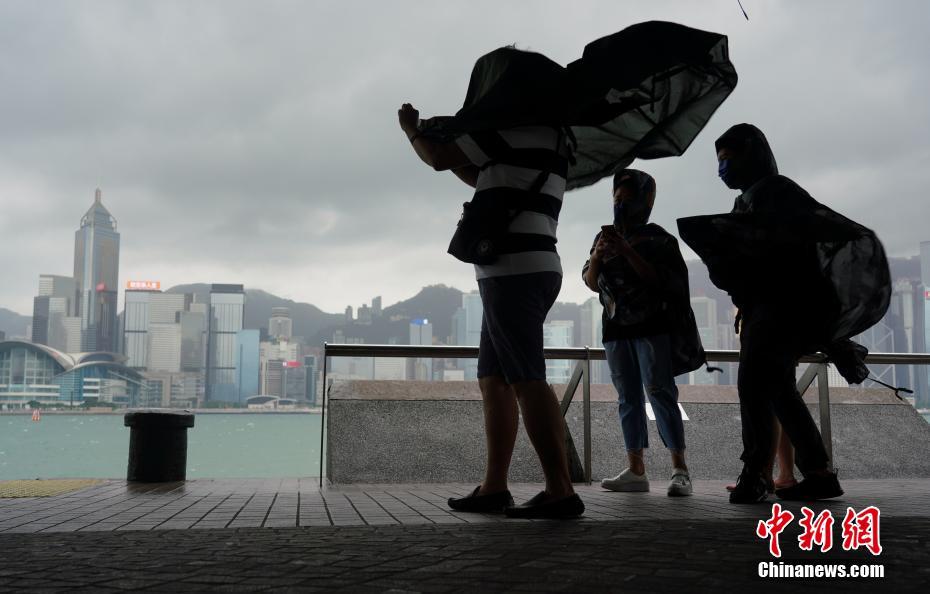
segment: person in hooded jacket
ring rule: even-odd
[[[641,171],[626,168],[615,175],[613,184],[614,222],[598,233],[582,273],[585,284],[599,295],[604,308],[602,325],[603,341],[612,380],[618,392],[620,421],[629,465],[615,477],[602,479],[601,486],[608,490],[625,492],[650,490],[643,455],[648,439],[645,405],[647,395],[655,413],[660,437],[671,453],[673,472],[667,491],[669,496],[686,496],[692,493],[691,479],[685,459],[685,437],[676,384],[675,338],[680,332],[683,319],[703,356],[690,306],[687,269],[675,238],[658,225],[648,222],[656,194],[656,184],[652,177]]]
[[[825,335],[828,316],[823,313],[835,310],[834,291],[819,270],[815,242],[799,240],[785,232],[771,235],[756,244],[748,259],[753,263],[736,272],[743,278],[729,291],[738,310],[736,324],[740,337],[738,388],[741,413],[744,467],[730,496],[731,503],[763,502],[767,495],[767,478],[763,473],[773,449],[777,419],[795,447],[797,464],[804,477],[797,485],[775,490],[780,499],[813,500],[836,497],[843,494],[835,472],[829,465],[829,458],[819,431],[796,386],[795,371],[799,357],[818,348],[818,338]],[[719,176],[728,188],[741,190],[732,211],[789,230],[795,216],[816,210],[820,205],[790,179],[779,175],[774,156],[763,133],[751,124],[739,124],[731,128],[716,141]]]

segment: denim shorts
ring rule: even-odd
[[[508,384],[546,379],[546,367],[543,352],[543,324],[560,291],[563,276],[555,271],[485,278],[478,280],[479,291],[483,307],[477,374],[479,378],[490,376],[502,376]]]

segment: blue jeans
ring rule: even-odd
[[[649,337],[621,339],[604,343],[608,365],[610,369],[612,381],[618,393],[620,422],[627,451],[648,448],[647,417],[645,407],[645,395],[649,397],[657,422],[659,434],[665,446],[673,451],[683,451],[685,447],[683,420],[678,406],[678,390],[672,374],[669,337],[666,333]]]

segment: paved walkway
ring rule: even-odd
[[[766,542],[754,536],[757,522],[770,516],[771,506],[730,506],[721,482],[697,482],[695,497],[667,498],[660,483],[651,493],[617,494],[586,486],[578,488],[589,509],[582,520],[564,522],[511,520],[498,516],[454,513],[445,506],[446,497],[468,493],[470,485],[367,485],[318,488],[315,479],[195,481],[182,484],[136,486],[115,480],[73,493],[48,498],[0,499],[0,590],[148,589],[155,591],[249,590],[454,591],[689,591],[746,588],[803,591],[819,589],[925,591],[930,581],[930,480],[843,481],[847,493],[841,501],[812,505],[814,511],[829,509],[835,519],[833,549],[828,554],[798,550],[800,505],[785,505],[797,518],[781,534],[782,560],[770,558]],[[759,562],[884,564],[883,580],[763,580],[756,575]],[[880,508],[882,554],[876,557],[865,550],[842,551],[841,526],[848,505],[858,511],[872,504]],[[539,485],[517,485],[512,489],[518,502],[538,492]]]

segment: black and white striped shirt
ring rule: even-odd
[[[512,206],[511,212],[520,211],[510,223],[501,256],[491,265],[475,265],[477,279],[550,271],[562,273],[561,263],[555,247],[558,218],[566,185],[568,162],[566,141],[556,128],[545,126],[526,126],[502,130],[473,133],[459,137],[456,142],[471,162],[480,169],[473,201],[491,200],[508,202]],[[531,189],[542,171],[547,171],[549,175],[539,192],[533,193]]]

